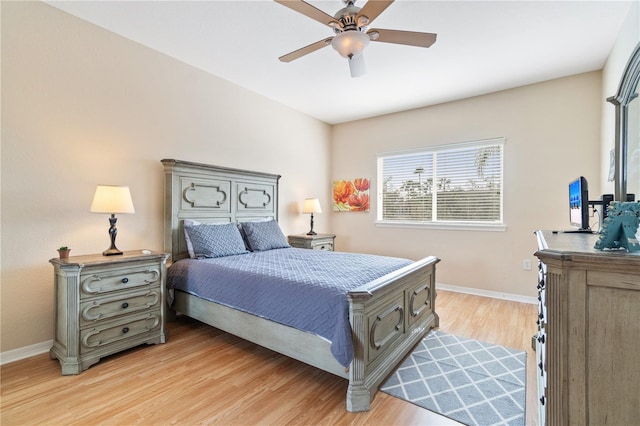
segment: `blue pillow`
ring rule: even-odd
[[[242,254],[248,253],[241,235],[237,227],[234,223],[222,224],[207,224],[191,225],[185,223],[185,231],[188,235],[196,258],[214,258]]]
[[[192,243],[191,242],[188,232],[186,230],[187,227],[192,226],[200,225],[201,223],[196,221],[190,220],[185,219],[183,222],[183,228],[186,246],[187,246],[187,250],[189,254],[189,257],[193,259],[196,258]]]
[[[247,222],[242,222],[241,226],[246,241],[250,250],[255,251],[264,251],[272,249],[290,247],[286,238],[282,232],[278,224],[275,220],[268,220],[270,221]]]

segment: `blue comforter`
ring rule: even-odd
[[[332,355],[344,366],[348,366],[354,356],[348,308],[347,292],[409,264],[411,260],[363,254],[321,251],[293,248],[284,248],[212,259],[184,259],[172,264],[168,273],[168,288],[179,290],[305,331],[314,333],[330,341]]]

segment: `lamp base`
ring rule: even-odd
[[[116,226],[117,220],[115,214],[111,214],[111,216],[109,219],[110,227],[108,232],[109,232],[111,244],[109,249],[105,250],[102,254],[105,256],[117,255],[121,255],[124,253],[116,248],[115,242],[117,234],[117,230]]]
[[[123,254],[123,252],[116,248],[111,248],[106,250],[102,253],[104,256],[121,255]]]
[[[313,228],[314,228],[314,218],[313,213],[311,213],[310,220],[310,231],[306,234],[311,236],[313,235],[317,235]]]

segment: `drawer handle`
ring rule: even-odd
[[[545,405],[545,397],[544,394],[541,398],[540,396],[540,401],[543,406]]]
[[[124,284],[128,283],[129,279],[127,277],[123,277],[125,278],[122,278],[121,282]]]
[[[122,305],[122,309],[125,309],[129,307],[129,304],[126,302],[125,301]]]
[[[545,342],[545,335],[541,335],[538,339],[537,338],[538,342],[540,342],[544,344]]]
[[[123,334],[125,334],[129,332],[129,328],[128,327],[124,327],[122,330]]]

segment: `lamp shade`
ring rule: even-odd
[[[322,212],[320,203],[318,199],[316,198],[308,198],[304,200],[303,209],[303,213],[320,213]]]
[[[123,214],[121,213],[131,214],[135,213],[130,191],[128,186],[97,185],[90,211],[96,213]]]
[[[369,43],[370,39],[368,35],[358,30],[348,30],[336,34],[331,42],[332,47],[344,58],[351,58],[359,56]]]

